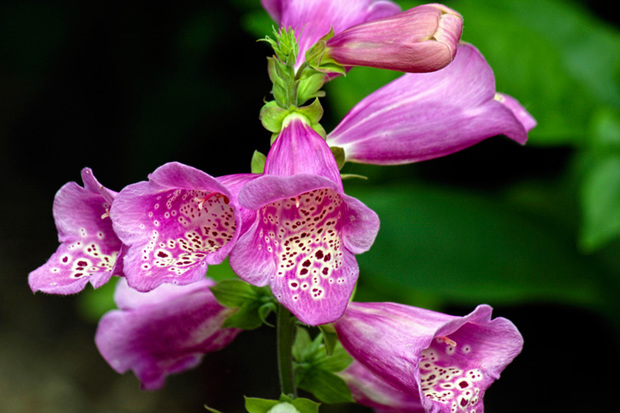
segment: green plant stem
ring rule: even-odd
[[[294,319],[289,311],[279,303],[277,317],[277,341],[278,367],[281,389],[282,393],[291,397],[297,397],[297,392],[293,368],[292,348],[294,337]]]

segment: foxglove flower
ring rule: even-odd
[[[33,292],[40,291],[56,294],[73,294],[82,291],[89,281],[95,289],[106,283],[113,275],[122,275],[122,261],[118,258],[122,248],[122,243],[113,231],[112,223],[109,217],[109,210],[116,193],[104,187],[98,182],[89,168],[85,168],[81,172],[84,188],[73,182],[66,183],[56,194],[53,206],[53,213],[61,245],[45,264],[29,274],[29,284]]]
[[[420,398],[398,390],[373,374],[365,368],[358,361],[353,361],[353,363],[343,371],[338,374],[346,383],[350,388],[354,401],[358,404],[373,408],[376,413],[425,413]]]
[[[305,53],[308,49],[332,29],[337,33],[357,24],[376,19],[389,16],[400,12],[400,6],[390,1],[382,0],[261,0],[262,5],[270,15],[282,28],[293,28],[298,35],[299,50],[296,67],[298,68],[303,62]]]
[[[392,303],[350,303],[346,313],[335,325],[338,336],[344,348],[366,369],[389,385],[415,399],[419,399],[426,412],[483,412],[482,399],[485,391],[522,349],[523,340],[517,329],[509,320],[502,318],[491,319],[492,308],[486,305],[480,305],[469,315],[462,317],[452,316],[428,310]]]
[[[190,285],[178,286],[165,284],[152,291],[145,293],[138,292],[127,285],[126,280],[122,278],[118,281],[115,293],[115,300],[120,310],[110,311],[100,320],[95,339],[96,344],[103,357],[115,371],[122,374],[129,370],[133,371],[146,390],[154,390],[163,387],[167,375],[180,372],[197,366],[205,353],[216,351],[228,345],[241,330],[232,328],[221,328],[222,323],[234,310],[221,306],[208,288],[215,284],[212,280],[204,278]]]
[[[130,286],[140,291],[148,291],[163,283],[188,284],[203,279],[208,264],[218,264],[224,260],[235,243],[241,221],[230,191],[216,179],[201,171],[173,161],[160,167],[149,176],[149,181],[129,185],[118,194],[111,210],[111,218],[118,237],[128,246],[124,262],[124,272]]]
[[[274,296],[303,323],[317,325],[332,322],[342,315],[351,296],[359,271],[354,255],[367,251],[372,244],[378,231],[379,221],[375,213],[359,201],[344,194],[341,178],[333,155],[321,136],[314,131],[302,117],[294,114],[285,119],[283,128],[268,154],[263,175],[246,184],[240,191],[239,204],[258,213],[252,225],[239,239],[230,256],[231,267],[239,277],[251,284],[259,286],[270,285]]]
[[[445,68],[435,72],[420,74],[406,74],[371,94],[357,104],[327,137],[329,146],[343,147],[347,161],[382,165],[410,163],[444,156],[461,150],[490,137],[503,134],[521,144],[526,143],[528,131],[537,124],[529,113],[512,97],[496,93],[494,76],[492,70],[478,50],[470,44],[460,44],[454,61]]]
[[[322,59],[335,62],[342,66],[365,66],[405,72],[431,72],[442,68],[449,64],[455,56],[462,31],[463,19],[457,12],[439,4],[430,4],[416,7],[395,15],[359,24],[342,31],[327,41]]]

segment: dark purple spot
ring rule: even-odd
[[[306,268],[302,268],[300,271],[300,275],[304,275],[308,273],[308,269]]]
[[[322,274],[325,275],[327,275],[329,271],[328,267],[324,267],[322,270]]]
[[[302,264],[302,266],[307,267],[309,267],[311,265],[311,261],[309,260],[305,260]]]
[[[320,250],[318,250],[315,255],[317,259],[319,259],[323,258],[324,255],[322,251]]]
[[[461,399],[460,405],[463,407],[467,406],[468,402],[467,400],[463,398],[464,399]]]
[[[461,381],[459,384],[460,389],[461,388],[465,388],[468,387],[469,384],[465,381]]]

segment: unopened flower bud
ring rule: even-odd
[[[453,60],[462,31],[463,19],[456,11],[439,4],[431,4],[415,7],[395,15],[359,24],[342,31],[326,41],[326,48],[322,60],[333,62],[343,66],[367,66],[405,72],[430,72],[443,68]]]

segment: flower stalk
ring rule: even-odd
[[[297,397],[297,391],[293,367],[292,347],[294,340],[294,319],[290,311],[279,303],[277,315],[277,344],[278,366],[279,377],[281,389],[281,393],[293,398]]]

